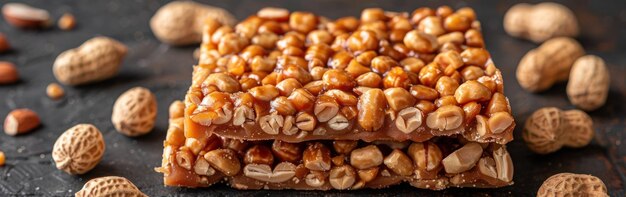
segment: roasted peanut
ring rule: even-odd
[[[480,83],[476,81],[467,81],[458,87],[454,93],[454,97],[459,104],[463,104],[474,101],[481,102],[490,100],[492,96],[490,90],[486,87]]]
[[[414,142],[409,146],[408,150],[408,154],[414,162],[414,164],[418,170],[426,171],[430,171],[436,169],[440,165],[442,158],[442,153],[438,146],[431,142],[424,142],[422,143],[418,142]]]
[[[0,63],[0,85],[11,84],[15,83],[19,80],[19,76],[18,71],[16,67],[13,63],[2,61]]]
[[[570,74],[570,70],[576,59],[584,55],[584,50],[577,41],[570,38],[561,37],[559,38],[554,38],[547,41],[537,48],[528,52],[520,61],[516,72],[516,76],[519,83],[525,90],[532,92],[538,92],[543,91],[551,87],[554,83],[567,80]]]
[[[421,53],[430,53],[435,51],[435,50],[439,48],[439,44],[436,37],[434,35],[426,33],[417,30],[408,31],[404,38],[403,42],[409,49],[414,50]]]
[[[265,146],[261,145],[255,145],[253,146],[247,150],[243,158],[243,162],[246,164],[261,164],[272,165],[274,162],[274,158],[272,154],[271,149]]]
[[[358,103],[358,110],[359,112],[358,117],[358,121],[360,126],[367,131],[376,131],[382,127],[385,119],[385,114],[384,110],[387,106],[387,102],[384,94],[382,90],[378,89],[370,89],[360,96]]]
[[[434,129],[441,131],[447,131],[456,129],[460,127],[464,121],[464,111],[459,107],[455,105],[446,105],[440,107],[435,111],[429,114],[426,120],[426,124],[429,128]]]
[[[277,157],[282,161],[293,162],[297,162],[302,156],[302,152],[301,148],[298,144],[285,142],[278,140],[274,140],[273,144],[272,145],[272,151],[276,157]]]
[[[446,32],[443,26],[443,24],[442,17],[438,16],[427,16],[419,22],[417,29],[418,30],[427,34],[434,36],[438,36],[445,33]]]
[[[384,164],[395,173],[402,176],[409,176],[413,174],[414,167],[413,162],[407,155],[400,150],[398,149],[394,149],[384,160]]]
[[[308,145],[306,149],[304,150],[302,159],[305,167],[310,170],[321,171],[326,171],[330,170],[331,166],[330,150],[321,143],[317,142]]]
[[[325,72],[322,78],[323,83],[325,89],[335,89],[350,90],[356,85],[354,81],[350,75],[346,72],[342,70],[336,69],[332,69]]]
[[[610,77],[609,72],[605,65],[604,61],[600,57],[592,55],[589,55],[578,58],[574,63],[571,70],[567,87],[567,94],[571,103],[586,111],[591,111],[597,109],[605,104],[608,95],[610,83]]]
[[[259,125],[264,132],[271,135],[275,135],[279,134],[280,131],[284,124],[284,118],[283,116],[276,113],[271,113],[273,114],[266,115],[258,119],[259,123]]]
[[[239,173],[241,169],[241,164],[239,160],[236,152],[230,149],[218,149],[207,152],[204,157],[212,167],[228,176],[233,176]]]
[[[383,157],[382,153],[378,148],[378,147],[374,145],[370,145],[365,147],[353,150],[350,154],[350,164],[354,167],[358,169],[367,169],[373,167],[380,166],[383,162]]]
[[[444,168],[447,173],[460,173],[468,170],[474,167],[480,158],[482,154],[483,150],[479,143],[471,142],[453,152],[442,160],[442,164]]]
[[[35,112],[29,109],[22,108],[24,109],[16,109],[11,111],[6,117],[4,121],[4,132],[8,135],[14,136],[19,134],[23,134],[27,133],[40,126],[41,121],[39,115]]]
[[[282,162],[276,165],[273,171],[269,165],[265,164],[249,164],[245,166],[243,170],[243,174],[248,177],[261,181],[272,183],[280,183],[288,181],[296,175],[296,170],[297,166],[292,163],[288,162]]]
[[[329,176],[329,181],[332,187],[340,190],[347,189],[353,186],[355,182],[356,178],[356,173],[354,169],[350,166],[348,165],[343,165],[341,166],[336,166],[331,169]]]
[[[554,152],[558,150],[563,146],[575,148],[583,147],[590,143],[595,133],[592,120],[585,112],[578,110],[573,110],[563,111],[557,108],[551,107],[542,108],[534,112],[526,121],[523,133],[523,138],[529,148],[534,152],[541,154],[546,154]]]
[[[376,88],[380,87],[382,80],[382,78],[377,74],[373,72],[368,72],[361,75],[356,78],[356,81],[359,86],[374,88]]]
[[[375,32],[368,30],[358,30],[360,31],[356,31],[348,38],[347,43],[348,48],[354,52],[362,51],[375,50],[378,48],[378,40]]]
[[[318,19],[314,14],[307,12],[292,12],[289,18],[289,25],[292,29],[302,33],[307,33],[315,29],[318,23]]]

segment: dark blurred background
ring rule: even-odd
[[[579,149],[564,149],[551,155],[541,156],[534,154],[527,149],[521,137],[524,120],[536,109],[547,106],[572,109],[565,92],[565,84],[558,84],[545,93],[531,94],[522,90],[515,78],[515,70],[520,59],[529,50],[539,46],[531,42],[510,37],[503,30],[502,20],[507,9],[518,2],[512,1],[402,1],[396,0],[376,1],[372,0],[358,1],[336,0],[304,1],[282,0],[267,1],[245,0],[233,0],[199,1],[207,4],[225,8],[241,20],[265,6],[283,7],[293,10],[305,10],[333,18],[349,15],[358,17],[362,8],[379,7],[393,11],[412,11],[417,7],[447,5],[456,9],[465,6],[474,8],[481,22],[486,43],[496,65],[502,70],[505,80],[505,92],[510,101],[517,124],[515,140],[507,146],[515,164],[515,185],[498,189],[450,189],[443,191],[420,190],[406,185],[395,186],[389,189],[334,192],[266,191],[237,191],[221,185],[203,189],[165,188],[162,183],[162,176],[152,169],[160,165],[163,141],[167,127],[167,107],[174,99],[182,99],[190,83],[192,66],[195,62],[192,56],[195,46],[178,48],[159,43],[151,32],[148,22],[157,9],[168,1],[135,0],[69,1],[28,0],[20,2],[48,10],[55,20],[67,11],[77,17],[77,27],[71,31],[64,31],[54,28],[37,31],[16,29],[0,19],[0,32],[5,34],[13,48],[11,52],[0,55],[0,60],[16,63],[22,80],[14,85],[0,86],[0,115],[2,119],[11,109],[27,107],[41,115],[43,126],[29,134],[15,137],[0,134],[0,148],[7,156],[6,166],[0,167],[0,195],[71,196],[89,179],[102,176],[116,175],[128,178],[149,196],[208,196],[324,195],[335,196],[372,195],[376,196],[417,195],[454,196],[534,196],[544,179],[556,173],[569,172],[595,175],[604,181],[612,196],[625,196],[626,148],[620,143],[626,139],[626,4],[623,0],[613,1],[557,1],[573,10],[579,21],[582,33],[578,38],[588,53],[603,57],[611,73],[611,88],[606,106],[590,113],[595,123],[596,137],[589,146]],[[52,73],[52,63],[61,52],[77,46],[96,35],[110,36],[126,44],[130,50],[118,75],[112,79],[82,87],[65,87],[66,96],[58,102],[46,97],[45,89],[48,84],[56,81]],[[92,123],[103,132],[107,148],[101,163],[85,175],[72,176],[56,169],[51,157],[52,146],[60,134],[77,123]],[[156,94],[159,112],[155,129],[148,135],[136,138],[129,138],[117,133],[110,121],[113,103],[121,93],[134,86],[144,86]],[[13,1],[0,1],[1,5]]]

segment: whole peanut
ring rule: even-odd
[[[116,75],[123,60],[127,52],[127,47],[123,44],[111,38],[101,36],[90,39],[77,48],[68,50],[60,54],[55,61],[53,67],[54,74],[58,81],[67,85],[80,85],[108,79]]]
[[[602,180],[597,177],[590,175],[567,173],[561,173],[554,175],[545,180],[539,189],[536,197],[553,197],[576,196],[604,196],[608,197],[606,185],[604,184]]]
[[[559,38],[554,38],[547,41],[537,48],[530,51],[521,59],[517,69],[516,76],[519,83],[525,90],[532,92],[538,92],[543,91],[551,87],[554,83],[567,80],[569,76],[571,67],[576,59],[584,55],[584,50],[576,40],[565,37],[561,37]]]
[[[203,26],[206,19],[215,20],[224,25],[233,26],[236,21],[235,17],[230,13],[224,9],[210,6],[190,1],[174,1],[160,8],[150,20],[150,26],[153,32],[158,39],[163,42],[172,45],[186,45],[199,43],[202,39]]]
[[[540,43],[549,39],[562,36],[573,37],[578,36],[579,30],[576,17],[571,10],[564,6],[556,3],[542,3],[535,5],[521,3],[510,8],[505,15],[504,20],[504,27],[506,32],[511,36],[523,38],[530,40],[536,43]]]
[[[19,79],[19,75],[16,67],[13,63],[2,61],[0,61],[0,85],[16,83]]]
[[[590,143],[594,135],[593,123],[591,118],[585,112],[578,110],[571,110],[563,111],[557,108],[551,107],[546,107],[535,111],[527,120],[523,132],[523,138],[529,148],[534,152],[541,154],[546,154],[554,152],[564,146],[574,148],[578,148],[583,147]]]
[[[577,59],[572,67],[567,87],[567,94],[571,103],[586,111],[592,111],[604,105],[608,96],[610,81],[609,71],[605,65],[605,63],[600,57],[593,55],[587,55]]]

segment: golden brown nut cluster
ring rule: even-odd
[[[205,187],[222,180],[239,189],[303,189],[312,190],[380,188],[406,182],[416,187],[438,190],[453,186],[462,187],[500,187],[512,184],[513,163],[504,145],[511,140],[514,123],[508,100],[503,93],[503,80],[485,47],[476,15],[471,8],[454,9],[443,6],[436,9],[421,8],[410,13],[390,12],[377,8],[364,9],[360,17],[344,17],[333,20],[307,12],[292,12],[279,8],[265,8],[234,26],[223,25],[213,20],[206,20],[199,62],[194,68],[191,86],[183,102],[174,104],[170,110],[170,127],[165,141],[162,166],[156,170],[164,174],[166,186]]]
[[[490,54],[484,49],[484,41],[480,32],[480,25],[472,8],[462,8],[456,11],[446,6],[437,9],[419,8],[412,13],[388,12],[378,8],[364,9],[360,17],[344,17],[333,20],[307,12],[292,12],[278,8],[264,8],[233,27],[211,20],[206,21],[199,65],[195,67],[192,85],[186,97],[186,115],[198,130],[187,131],[192,135],[203,132],[201,128],[213,128],[222,135],[241,136],[232,133],[233,129],[251,134],[245,138],[262,139],[280,139],[295,142],[326,138],[357,140],[373,140],[378,139],[425,141],[434,136],[460,134],[472,141],[505,143],[511,140],[514,124],[507,98],[503,96],[503,84],[501,74],[491,60]],[[347,133],[358,133],[351,137]]]
[[[513,164],[510,156],[505,147],[494,143],[482,144],[449,138],[423,142],[410,142],[406,143],[386,141],[377,141],[369,143],[354,141],[334,141],[330,140],[292,143],[277,140],[271,141],[243,141],[219,137],[212,134],[195,154],[189,146],[178,146],[172,141],[166,140],[162,167],[156,170],[165,174],[165,184],[192,187],[201,186],[205,187],[224,179],[232,186],[239,189],[297,189],[336,190],[386,187],[406,181],[420,188],[443,189],[452,186],[462,186],[499,187],[511,184],[513,173]],[[437,186],[419,185],[436,179],[441,184]],[[168,131],[168,135],[182,135],[182,133],[176,134]]]

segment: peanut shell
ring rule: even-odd
[[[81,85],[104,80],[112,77],[117,74],[118,71],[123,59],[127,52],[127,47],[123,44],[111,38],[101,36],[90,39],[77,48],[68,50],[60,54],[55,61],[53,67],[54,76],[62,83],[68,85]]]
[[[78,174],[83,174],[91,170],[100,162],[105,150],[105,144],[101,132],[94,126],[90,124],[79,124],[67,130],[58,138],[53,147],[52,156],[57,168],[68,173],[73,175]]]
[[[132,137],[143,135],[149,133],[154,126],[157,112],[157,104],[156,97],[148,89],[141,87],[135,87],[122,94],[117,100],[114,105],[112,115],[112,122],[119,133]]]

